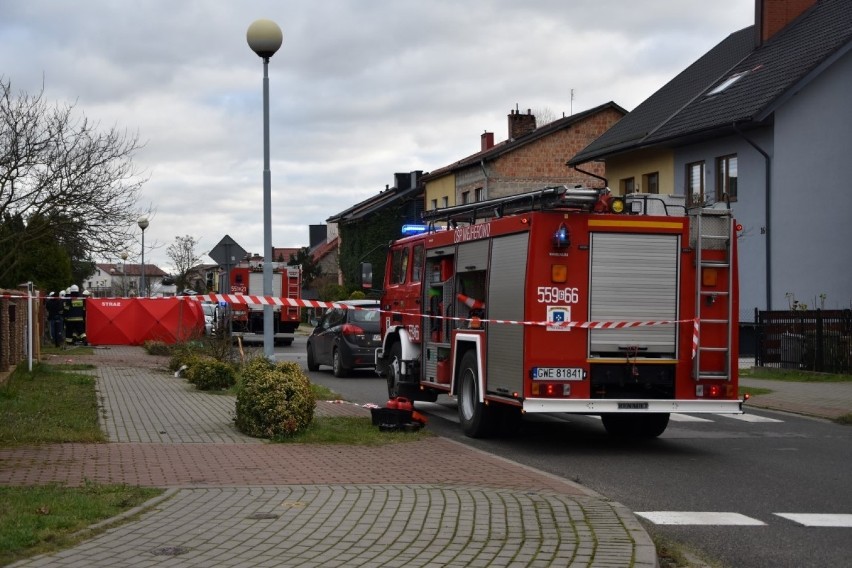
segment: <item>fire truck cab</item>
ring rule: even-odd
[[[427,212],[423,232],[390,243],[381,303],[383,344],[376,354],[377,372],[387,378],[389,395],[434,401],[441,392],[458,398],[459,421],[467,436],[489,436],[514,426],[523,413],[571,413],[600,415],[609,434],[656,437],[666,429],[670,413],[742,413],[738,392],[736,228],[728,208],[685,210],[649,196],[614,197],[608,190],[560,187]]]

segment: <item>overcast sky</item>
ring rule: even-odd
[[[507,138],[507,116],[512,109],[545,109],[556,118],[612,101],[629,111],[729,34],[754,23],[754,0],[319,0],[203,2],[199,0],[148,0],[130,3],[102,0],[0,0],[0,76],[12,83],[13,91],[44,92],[47,100],[73,104],[90,119],[138,134],[145,146],[133,160],[148,176],[139,206],[155,210],[146,234],[146,260],[170,269],[165,250],[178,236],[191,235],[199,241],[198,253],[206,253],[227,233],[250,253],[262,251],[262,60],[246,45],[246,29],[255,19],[270,18],[283,29],[284,45],[270,61],[273,246],[307,246],[309,224],[316,224],[393,184],[394,172],[432,171],[478,151],[482,131],[494,132],[497,143]]]

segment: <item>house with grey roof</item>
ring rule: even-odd
[[[852,225],[848,220],[852,159],[852,8],[850,0],[755,0],[755,24],[730,35],[633,110],[618,123],[569,160],[569,165],[582,168],[593,162],[605,162],[609,186],[617,193],[652,193],[675,196],[689,206],[728,202],[742,228],[739,234],[741,320],[750,320],[754,309],[788,309],[794,300],[818,308],[850,308],[852,297]]]

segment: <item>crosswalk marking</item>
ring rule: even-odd
[[[700,416],[678,413],[670,413],[670,420],[673,422],[679,422],[683,423],[690,422],[696,423],[705,422],[714,422],[713,418],[707,418],[707,416],[713,417],[718,416],[750,423],[779,423],[784,421],[782,420],[751,414],[744,414],[740,415],[730,414],[714,414],[710,415],[704,414]],[[416,404],[417,409],[428,413],[457,423],[459,422],[456,409],[442,404],[436,403],[422,402],[418,401]],[[587,418],[600,419],[600,415],[587,415]]]
[[[734,512],[711,512],[689,511],[652,511],[648,512],[636,512],[635,514],[648,520],[658,525],[688,525],[741,526],[766,526],[762,521]]]
[[[645,512],[635,512],[635,514],[657,525],[727,526],[764,526],[768,524],[757,519],[735,512],[678,511],[649,511]],[[779,513],[773,513],[774,515],[788,520],[805,527],[840,528],[852,528],[852,514]]]
[[[773,513],[776,515],[789,520],[806,527],[833,527],[852,528],[852,514],[818,514],[796,513]]]
[[[677,422],[713,422],[713,420],[696,416],[676,413],[672,413],[669,420]]]
[[[727,418],[748,422],[755,423],[777,423],[784,422],[781,420],[768,417],[751,414],[721,414],[718,416],[723,416]]]

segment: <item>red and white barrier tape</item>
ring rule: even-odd
[[[239,304],[319,308],[366,309],[372,308],[336,302],[326,302],[322,301],[234,294],[207,294],[183,297],[199,301],[222,302]],[[554,328],[605,329],[616,329],[678,324],[689,322],[694,320],[619,321],[600,321],[580,322],[576,321],[562,322],[540,321],[524,321],[478,318],[481,323],[492,323],[514,325],[545,326]],[[441,319],[455,321],[471,321],[472,317],[459,317],[423,314],[422,317],[433,319]],[[383,313],[412,315],[409,312],[404,312],[381,310]]]
[[[679,324],[694,321],[692,358],[696,355],[699,339],[699,319],[687,320],[625,321],[596,321],[582,322],[576,321],[562,322],[540,321],[524,321],[478,318],[481,323],[489,323],[530,326],[545,326],[550,328],[585,329],[618,329]],[[287,307],[365,309],[371,308],[337,302],[325,302],[317,300],[310,300],[237,294],[198,294],[190,296],[176,296],[177,299],[243,305],[267,305]],[[457,321],[469,321],[473,319],[469,317],[459,317],[423,314],[423,318]],[[103,298],[85,297],[89,299],[109,300],[114,299],[140,299],[123,297]],[[410,312],[404,312],[381,310],[383,313],[405,315],[411,315]],[[0,295],[0,297],[10,297],[24,299],[28,296],[6,295]],[[34,298],[47,298],[43,296]],[[170,299],[176,297],[169,297],[164,299]]]

